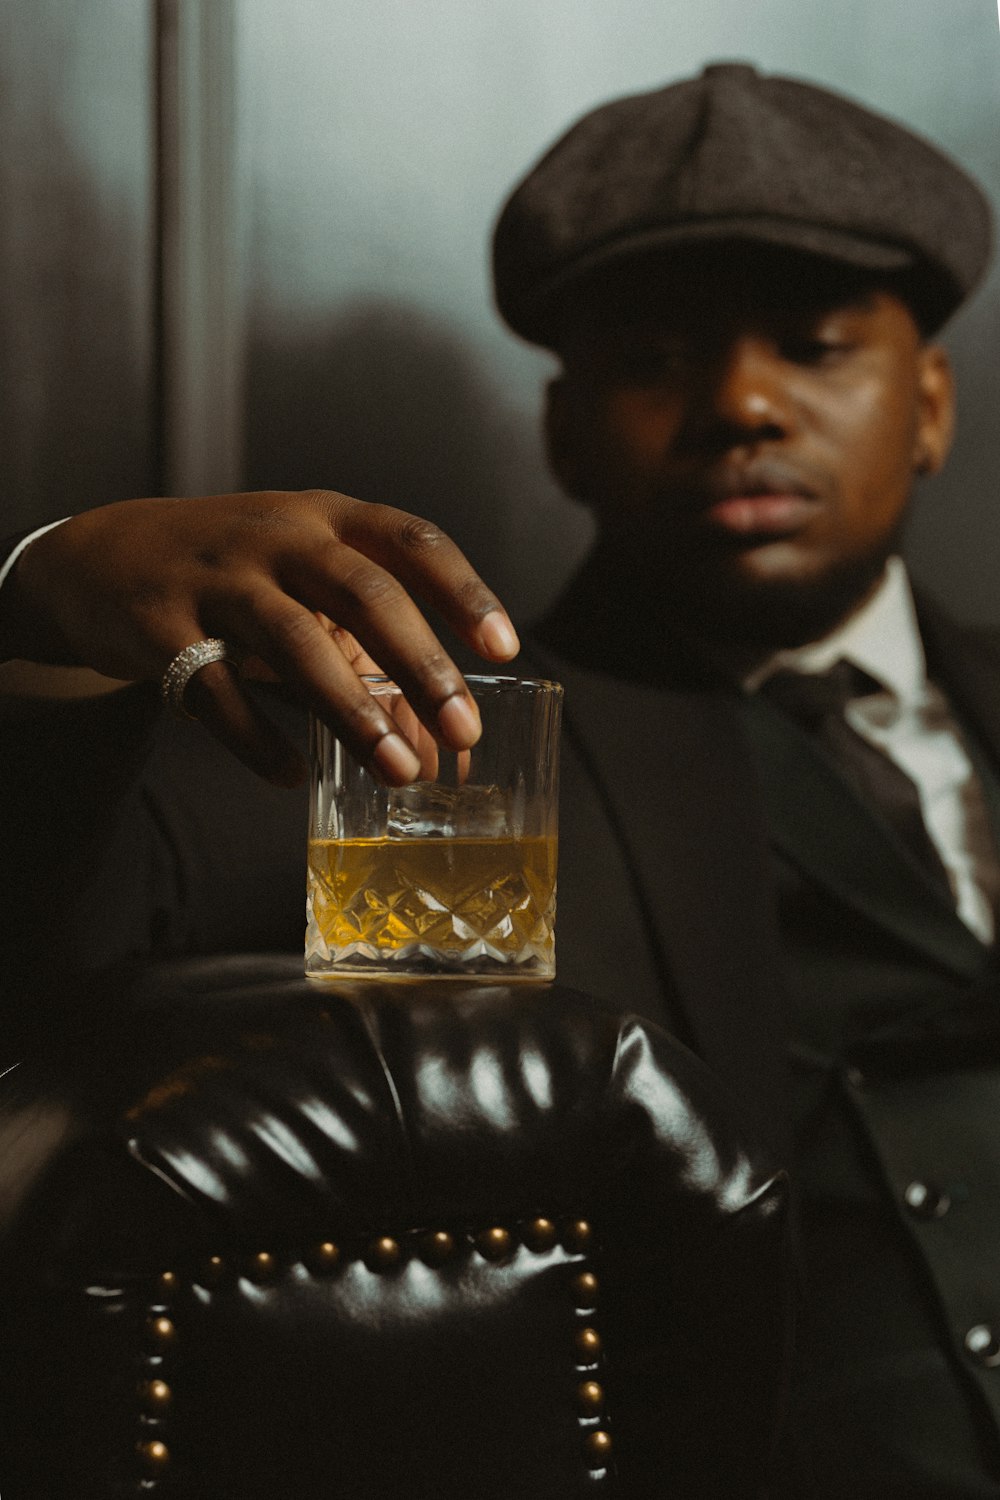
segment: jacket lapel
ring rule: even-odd
[[[963,975],[982,971],[983,947],[879,816],[860,801],[847,782],[804,732],[759,694],[746,702],[747,727],[754,746],[772,841],[809,877],[850,908],[881,924],[904,942]]]

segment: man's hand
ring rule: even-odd
[[[159,679],[176,652],[202,638],[218,636],[277,678],[342,737],[356,755],[387,783],[402,784],[421,772],[417,751],[359,680],[358,671],[383,669],[399,683],[419,720],[437,743],[458,751],[470,747],[481,732],[477,710],[456,667],[410,596],[411,592],[438,609],[457,636],[487,660],[504,663],[518,652],[517,636],[505,611],[453,542],[433,524],[401,511],[326,491],[248,493],[185,499],[131,500],[91,510],[42,535],[27,549],[0,594],[0,611],[7,654],[38,662],[85,666],[122,681]],[[190,682],[184,701],[205,726],[251,769],[276,782],[291,784],[305,775],[301,758],[249,700],[232,668],[221,662],[203,667]]]

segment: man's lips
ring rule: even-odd
[[[728,495],[711,501],[700,511],[701,517],[712,529],[735,536],[777,537],[797,532],[813,518],[818,503],[815,498],[799,493],[777,492]]]

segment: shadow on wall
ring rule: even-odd
[[[44,90],[21,124],[21,149],[0,158],[0,194],[6,210],[0,230],[0,405],[6,434],[0,449],[0,486],[4,532],[12,532],[123,497],[155,493],[158,486],[153,407],[149,246],[142,204],[120,201],[93,179],[47,105]],[[0,137],[11,138],[10,105],[0,109]]]
[[[522,623],[535,617],[555,593],[586,548],[591,532],[585,513],[559,495],[541,467],[538,436],[491,385],[475,355],[450,328],[405,305],[368,301],[348,307],[339,317],[306,335],[255,340],[248,353],[247,384],[246,484],[251,488],[305,488],[320,485],[422,514],[447,530]]]

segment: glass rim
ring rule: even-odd
[[[477,687],[494,688],[501,691],[527,688],[561,694],[563,690],[563,685],[555,681],[536,677],[522,677],[508,674],[502,675],[473,673],[462,675],[466,684]],[[383,687],[398,692],[402,692],[395,680],[385,674],[360,674],[360,680],[372,687]]]

